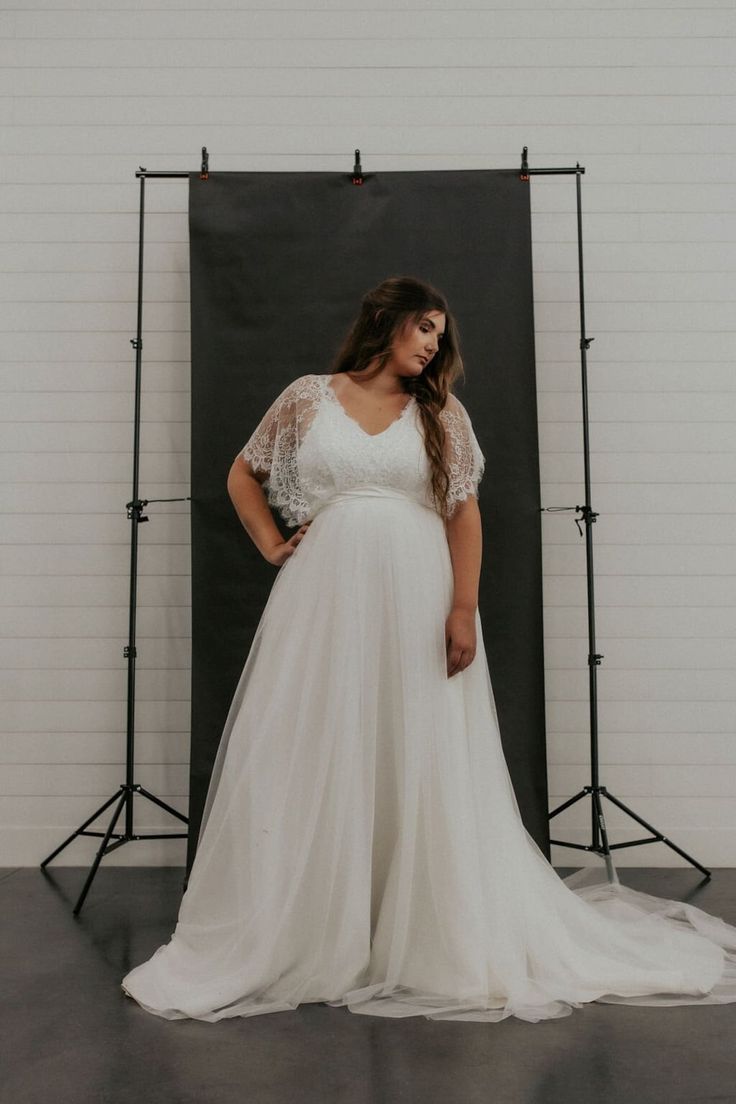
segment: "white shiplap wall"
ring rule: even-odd
[[[109,2],[34,0],[0,12],[2,298],[2,567],[2,866],[35,865],[123,781],[130,522],[123,506],[130,496],[138,202],[135,168],[194,170],[204,144],[216,170],[349,170],[356,145],[368,170],[515,167],[526,143],[532,166],[584,164],[583,196],[594,490],[596,574],[602,779],[613,792],[707,864],[730,867],[736,860],[736,391],[734,353],[736,15],[731,4],[543,2],[517,7],[368,8],[342,2],[313,7],[290,0],[249,10],[166,0],[124,8]],[[188,779],[190,585],[187,508],[155,505],[140,532],[137,726],[138,780],[185,810]],[[141,494],[149,498],[188,494],[188,273],[186,181],[148,183]],[[534,275],[543,503],[550,506],[582,501],[574,177],[532,179]],[[544,515],[545,614],[551,807],[587,782],[587,649],[583,544],[569,514]],[[183,841],[128,844],[105,863],[183,863]],[[588,838],[589,804],[584,802],[552,823],[557,836]],[[663,844],[622,852],[623,865],[681,864]],[[95,844],[83,839],[56,861],[88,866]],[[643,832],[607,805],[613,838],[630,838]],[[141,800],[139,829],[174,825]],[[554,848],[553,862],[575,866],[581,853]]]

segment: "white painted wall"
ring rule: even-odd
[[[0,12],[2,303],[2,563],[1,866],[35,865],[123,781],[130,524],[124,510],[130,496],[138,202],[135,168],[195,170],[204,144],[216,170],[350,170],[356,145],[366,170],[515,168],[526,143],[532,167],[584,164],[583,195],[594,492],[599,678],[603,782],[704,863],[730,867],[736,860],[736,566],[736,383],[734,379],[734,12],[728,0],[701,6],[537,2],[530,7],[379,10],[343,3],[319,7],[269,4],[252,11],[170,0],[120,9],[112,2],[34,0]],[[190,589],[187,504],[154,507],[140,533],[137,728],[138,780],[185,810],[188,779]],[[150,498],[188,494],[188,315],[187,184],[148,182],[141,492]],[[532,179],[535,290],[543,504],[575,504],[582,500],[574,177]],[[584,547],[569,513],[544,515],[545,611],[551,808],[575,792],[588,778]],[[104,861],[137,865],[184,862],[183,841],[129,844]],[[553,834],[587,839],[590,806],[584,802],[553,822]],[[680,865],[673,853],[659,844],[622,852],[622,865]],[[88,866],[96,844],[82,839],[56,861]],[[608,805],[614,840],[643,834]],[[139,829],[174,825],[141,801]],[[554,848],[553,862],[576,866],[581,853]]]

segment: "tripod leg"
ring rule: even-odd
[[[143,787],[138,784],[137,789],[138,793],[147,798],[188,825],[189,822],[187,817],[148,791]]]
[[[659,840],[665,843],[692,865],[701,871],[706,877],[710,878],[712,872],[703,866],[664,836],[656,829],[622,802],[616,798],[607,790],[605,790],[605,796],[654,835]]]
[[[548,813],[548,819],[551,819],[585,796],[588,791],[587,788],[585,788]]]
[[[606,825],[599,791],[594,788],[591,792],[594,814],[600,831],[603,847],[602,852],[606,866],[608,881],[612,883],[619,883],[619,879],[611,857]]]
[[[46,858],[39,864],[42,869],[79,835],[99,816],[115,801],[119,798],[120,794],[113,794],[109,799],[70,836]]]
[[[122,794],[117,808],[114,813],[107,830],[99,848],[81,893],[73,910],[74,915],[78,915],[106,849],[109,841],[126,800],[131,800],[132,796],[129,790],[124,790]]]

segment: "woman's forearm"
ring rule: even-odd
[[[239,518],[249,536],[263,556],[285,539],[276,525],[265,494],[259,482],[251,472],[242,457],[238,456],[231,467],[227,481],[227,490]]]
[[[445,524],[452,564],[454,581],[453,609],[477,610],[482,554],[482,530],[480,513],[477,498],[470,496],[463,501],[456,504],[454,514]]]

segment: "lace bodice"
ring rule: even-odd
[[[241,453],[254,471],[268,474],[263,484],[270,505],[279,512],[288,526],[298,526],[309,520],[332,495],[368,483],[396,488],[424,505],[434,508],[430,484],[431,470],[424,444],[421,418],[415,398],[411,397],[397,418],[381,433],[369,435],[347,412],[330,384],[330,375],[308,374],[295,379],[281,392],[256,427]],[[457,396],[451,395],[440,415],[446,432],[446,451],[450,476],[448,503],[451,517],[457,503],[476,493],[486,464],[467,412]]]

